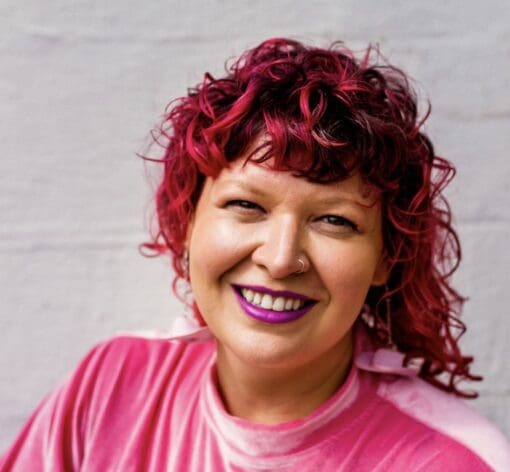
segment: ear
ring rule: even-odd
[[[383,251],[381,255],[373,277],[372,284],[374,286],[381,286],[386,284],[389,278],[390,269],[389,265],[385,251]]]

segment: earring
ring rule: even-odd
[[[377,349],[375,352],[370,351],[357,354],[355,361],[356,366],[361,369],[372,372],[381,373],[392,374],[411,377],[419,374],[416,368],[405,366],[405,354],[399,352],[397,347],[393,340],[392,333],[391,298],[388,294],[388,288],[386,285],[384,294],[385,308],[385,323],[384,328],[386,332],[386,347]]]
[[[386,310],[385,311],[386,324],[385,325],[386,336],[387,342],[386,340],[387,345],[386,349],[393,351],[398,351],[397,347],[393,341],[392,334],[392,324],[391,326],[392,321],[391,310],[391,298],[388,294],[388,288],[389,287],[385,286],[385,298],[384,298]]]
[[[185,249],[182,259],[183,275],[185,280],[189,282],[190,277],[189,274],[189,250]]]

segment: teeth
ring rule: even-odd
[[[277,297],[274,301],[272,308],[275,311],[283,311],[285,307],[285,299],[282,297]]]
[[[242,296],[249,302],[262,308],[274,311],[295,310],[299,309],[304,305],[304,301],[299,299],[282,297],[274,297],[268,294],[264,294],[248,289],[243,288],[241,291]]]
[[[254,293],[252,290],[248,289],[243,289],[243,294],[244,298],[245,298],[250,302],[252,302],[254,298]]]
[[[267,309],[271,309],[273,304],[273,298],[272,296],[268,294],[264,294],[262,298],[260,306],[263,308]]]

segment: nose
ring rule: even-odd
[[[260,242],[252,254],[252,261],[259,266],[264,267],[273,279],[280,279],[305,272],[308,270],[310,264],[302,246],[304,236],[299,224],[293,217],[280,217],[266,223],[260,235]]]

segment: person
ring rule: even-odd
[[[427,116],[418,114],[416,95],[406,74],[384,61],[376,49],[370,48],[359,58],[340,42],[325,50],[288,39],[271,39],[244,53],[219,79],[205,73],[204,81],[169,106],[155,139],[161,146],[162,178],[156,194],[158,229],[144,249],[171,256],[176,275],[173,288],[191,310],[170,332],[118,336],[95,347],[61,386],[43,401],[0,462],[1,470],[170,471],[381,471],[510,470],[509,445],[501,433],[457,398],[476,396],[458,382],[481,379],[470,371],[472,358],[461,353],[458,340],[465,329],[458,317],[464,300],[451,285],[450,277],[460,261],[460,247],[443,190],[455,173],[451,163],[435,154],[433,145],[421,128]]]

